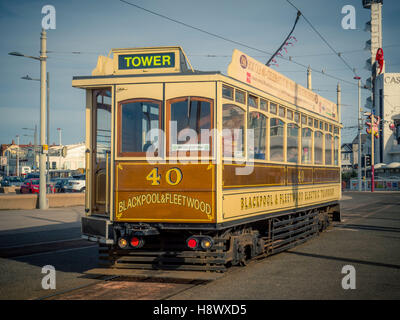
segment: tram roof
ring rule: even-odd
[[[90,76],[74,76],[72,84],[75,87],[85,88],[118,84],[126,84],[128,79],[132,79],[132,83],[137,83],[139,78],[147,78],[149,82],[190,81],[225,81],[249,91],[260,91],[276,98],[335,121],[339,122],[339,111],[336,104],[328,100],[309,89],[303,87],[284,75],[266,66],[260,62],[235,49],[226,75],[218,71],[201,71],[193,69],[182,48],[178,46],[170,46],[168,47],[134,48],[118,49],[112,49],[107,57],[99,55],[97,65]],[[114,57],[109,58],[112,52]]]

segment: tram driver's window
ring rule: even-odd
[[[323,133],[319,131],[315,131],[314,136],[314,160],[315,164],[322,164],[323,154]]]
[[[297,163],[298,161],[298,142],[299,130],[299,126],[293,123],[289,123],[288,125],[287,123],[287,162],[292,162]]]
[[[154,153],[158,153],[159,141],[157,130],[151,130],[160,128],[160,103],[153,100],[147,100],[137,101],[133,100],[122,103],[121,108],[120,148],[119,152],[126,155],[140,156],[145,154],[152,145]]]
[[[223,119],[222,128],[223,126],[222,138],[223,156],[226,157],[239,157],[239,158],[244,156],[244,134],[245,118],[245,114],[244,110],[237,106],[229,104],[223,104]]]
[[[212,151],[211,133],[212,121],[211,117],[212,113],[210,100],[204,98],[194,97],[186,97],[172,100],[170,107],[170,122],[169,126],[170,146],[170,152],[189,151],[202,152],[202,155],[208,155]]]
[[[266,160],[266,128],[267,120],[266,116],[258,112],[250,112],[248,119],[247,134],[248,139],[247,141],[249,158],[260,159]]]
[[[311,164],[312,162],[312,130],[309,128],[302,128],[301,149],[301,162],[304,164]]]
[[[283,147],[284,139],[284,122],[281,120],[277,118],[274,118],[270,119],[270,160],[273,161],[283,161],[284,159],[284,151]]]

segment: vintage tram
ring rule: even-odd
[[[91,76],[73,77],[72,86],[86,90],[86,176],[85,215],[82,219],[82,233],[85,238],[100,243],[100,260],[110,268],[127,269],[142,269],[224,271],[230,266],[244,264],[253,257],[272,254],[285,250],[317,235],[329,225],[330,221],[340,221],[340,106],[299,85],[281,74],[235,49],[226,75],[216,72],[194,71],[181,47],[155,47],[146,48],[113,49],[108,57],[100,56]]]

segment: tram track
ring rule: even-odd
[[[262,263],[272,255],[260,255],[249,260],[247,260],[244,266],[230,266],[224,273],[210,272],[202,272],[219,275],[212,280],[189,279],[189,277],[180,279],[167,277],[153,277],[155,276],[142,277],[110,275],[99,275],[92,278],[99,281],[79,286],[53,294],[38,298],[37,300],[167,300],[192,288],[214,282],[226,277],[230,277],[237,273]],[[199,272],[183,271],[179,273],[186,273],[188,277],[191,274],[196,274]],[[148,272],[152,270],[143,270]],[[153,270],[158,271],[162,272],[162,270]]]

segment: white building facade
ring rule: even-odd
[[[383,120],[380,127],[381,129],[379,139],[375,139],[375,163],[382,163],[389,164],[393,162],[400,162],[400,73],[385,73],[378,76],[375,83],[375,115],[379,116]]]

